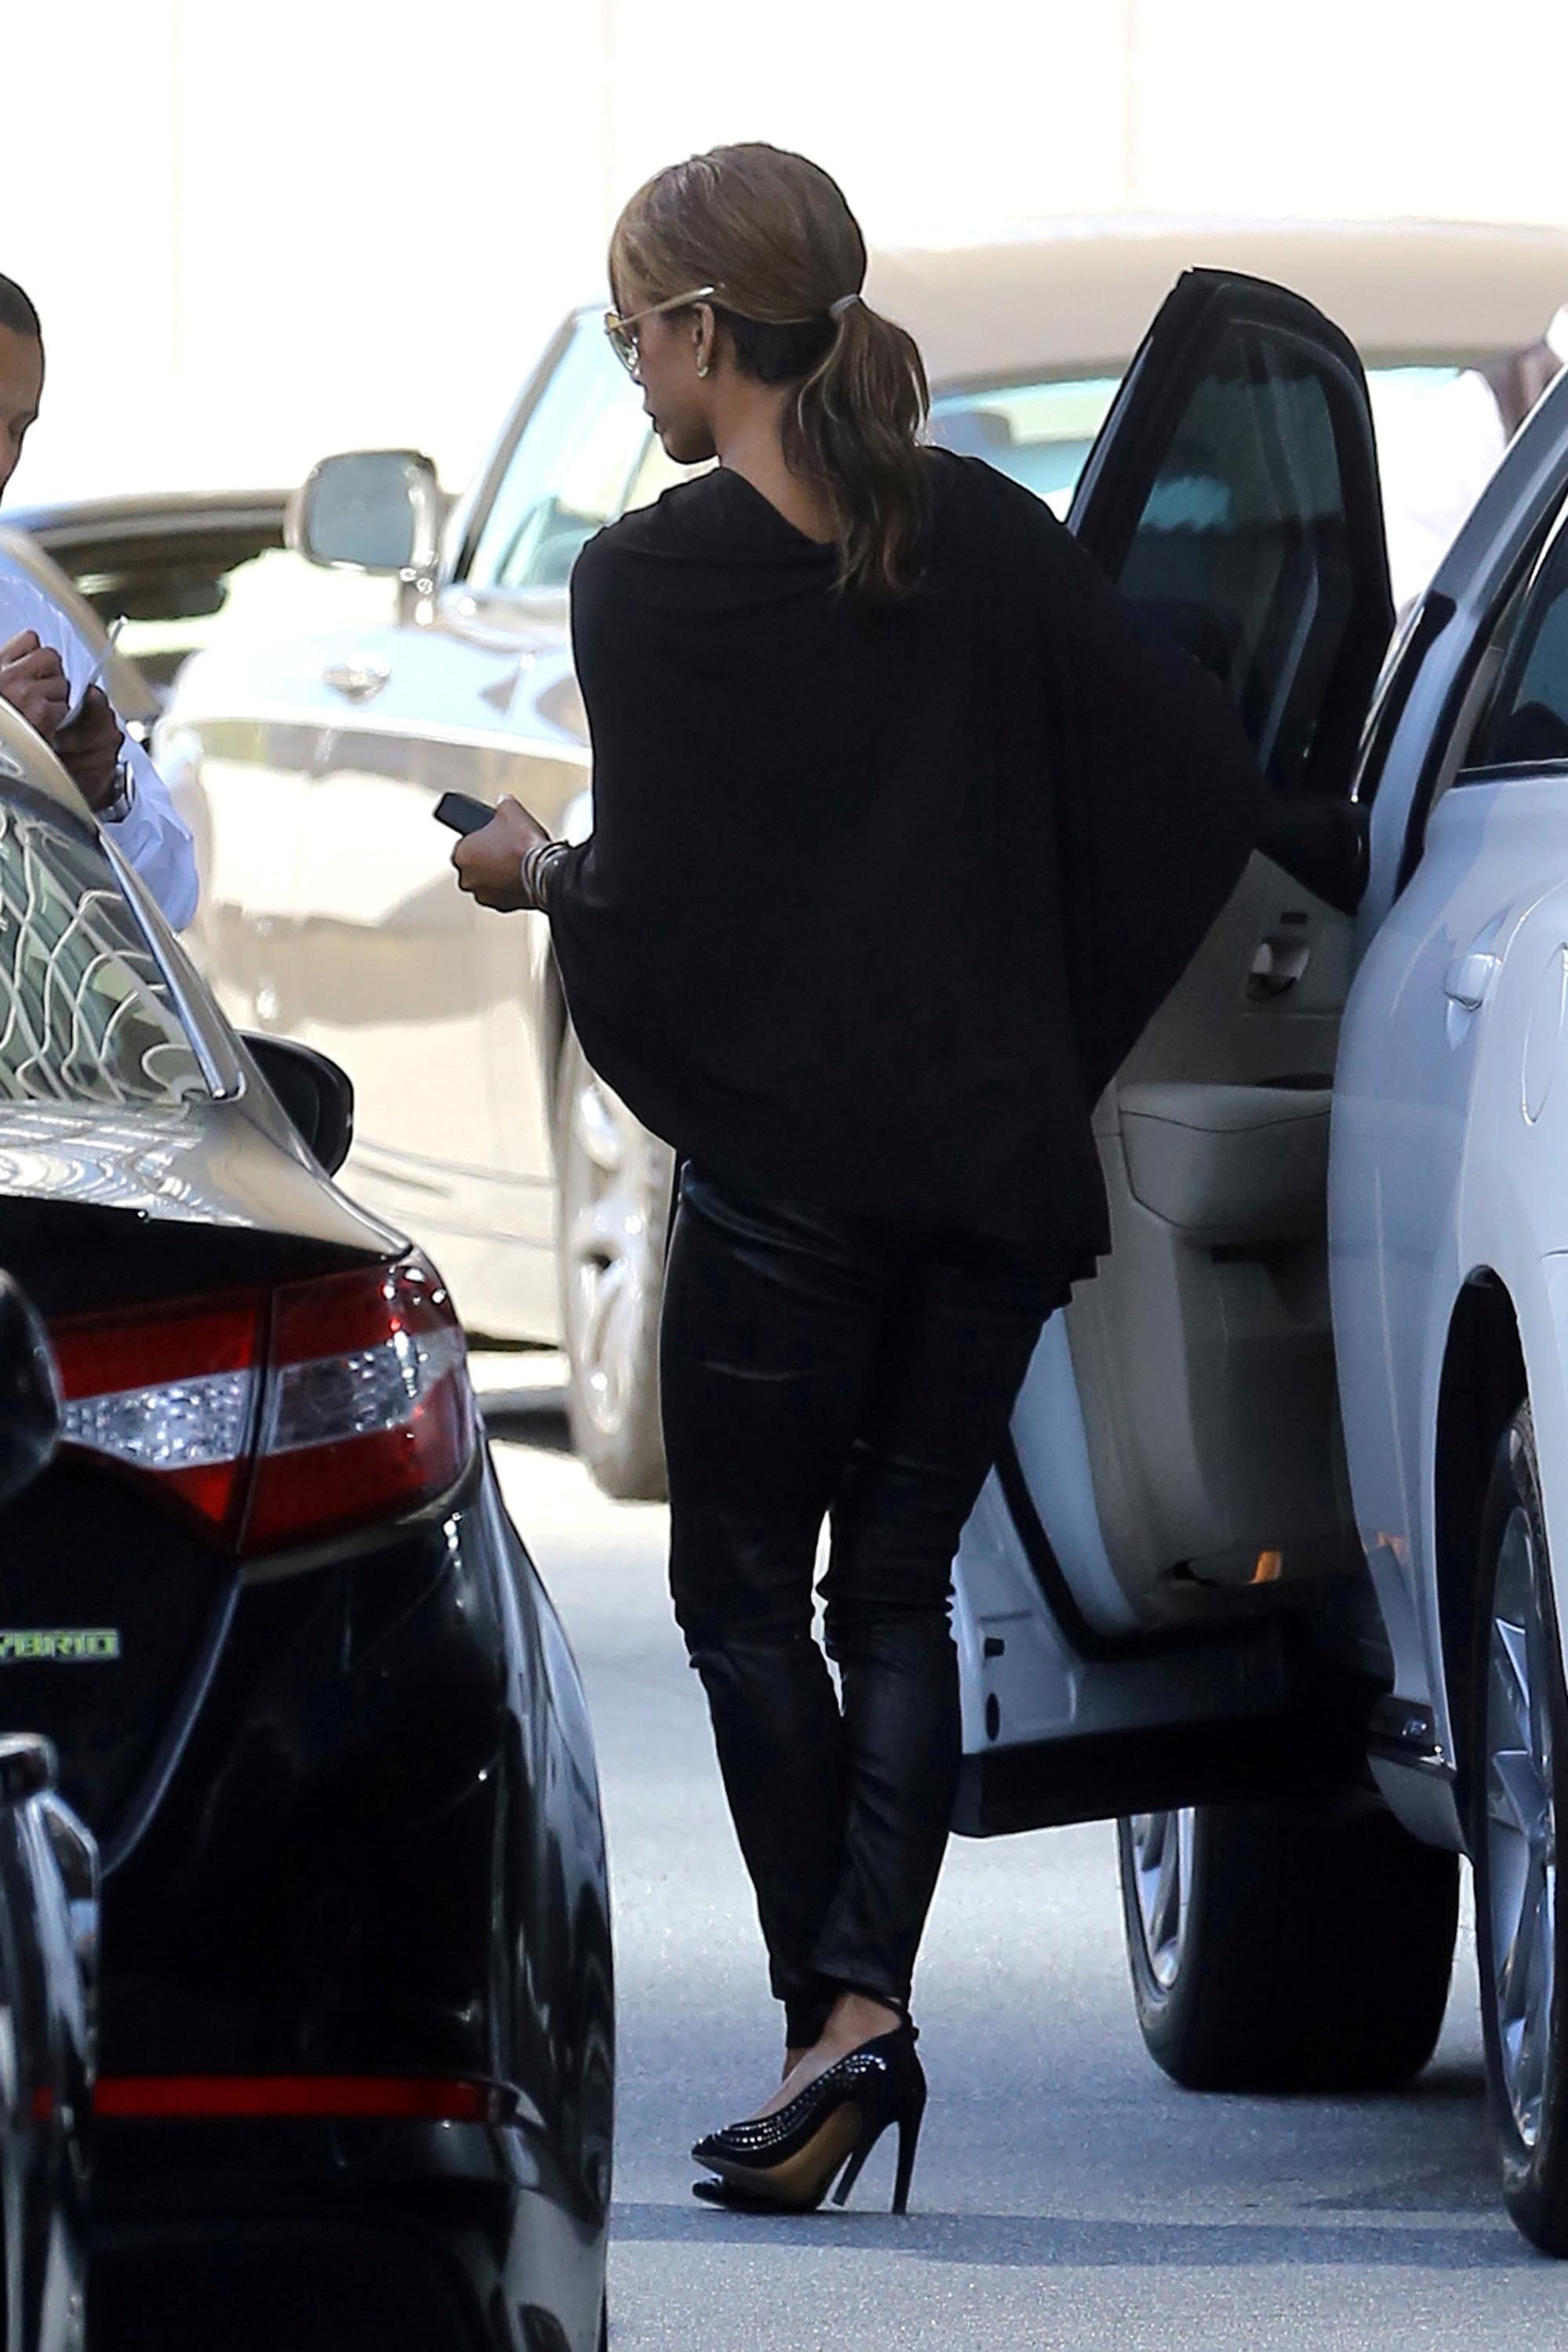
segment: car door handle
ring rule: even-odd
[[[1259,944],[1247,977],[1245,994],[1252,1002],[1287,995],[1303,977],[1311,958],[1311,943],[1308,940],[1293,937],[1286,939],[1268,938]]]
[[[1468,1011],[1479,1010],[1487,996],[1501,966],[1501,957],[1483,951],[1473,950],[1456,961],[1448,969],[1444,982],[1445,993],[1452,1003]]]
[[[342,663],[330,664],[321,671],[322,683],[355,701],[367,700],[381,691],[388,683],[391,673],[388,664],[371,656],[351,656]]]

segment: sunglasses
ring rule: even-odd
[[[712,285],[704,285],[670,298],[625,318],[611,309],[604,314],[604,330],[613,350],[629,374],[636,378],[639,362],[638,342],[634,330],[639,320],[712,298],[717,290]]]

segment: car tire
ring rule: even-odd
[[[557,1069],[556,1130],[560,1201],[558,1258],[563,1341],[569,1365],[568,1412],[574,1448],[603,1491],[621,1500],[663,1500],[667,1492],[659,1412],[658,1342],[665,1255],[675,1178],[674,1152],[641,1127],[617,1096],[595,1074],[569,1027]]]
[[[1490,2102],[1507,2209],[1524,2236],[1550,2255],[1568,2254],[1568,2096],[1564,2005],[1568,1993],[1568,1926],[1556,1888],[1556,1825],[1568,1818],[1568,1707],[1531,1412],[1527,1403],[1515,1416],[1498,1448],[1483,1512],[1476,1625],[1469,1804],[1482,2023]]]
[[[1446,2010],[1458,1918],[1458,1856],[1418,1843],[1384,1810],[1325,1815],[1275,1804],[1209,1806],[1120,1822],[1118,1845],[1126,1940],[1138,2021],[1148,2053],[1173,2080],[1194,2090],[1234,2092],[1361,2092],[1395,2088],[1415,2077],[1432,2054]]]

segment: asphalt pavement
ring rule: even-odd
[[[721,1797],[700,1686],[688,1670],[664,1592],[664,1511],[603,1499],[570,1454],[549,1360],[493,1357],[479,1364],[506,1496],[563,1616],[584,1676],[596,1729],[616,1899],[620,2053],[612,2319],[615,2352],[1485,2352],[1485,2347],[1568,2347],[1568,2268],[1533,2255],[1506,2221],[1496,2195],[1484,2101],[1471,1934],[1466,1929],[1441,2047],[1420,2083],[1399,2097],[1309,2101],[1195,2096],[1168,2084],[1143,2054],[1126,1984],[1110,1828],[1099,1825],[951,1847],[915,1992],[931,2095],[909,2217],[889,2215],[892,2136],[867,2168],[849,2209],[795,2220],[730,2215],[694,2201],[689,2145],[703,2129],[746,2110],[777,2068],[778,2037],[751,1898]]]

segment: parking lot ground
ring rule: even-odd
[[[1110,1830],[1100,1825],[952,1848],[931,1920],[916,1999],[932,2095],[909,2218],[887,2214],[891,2146],[878,2151],[848,2210],[789,2221],[725,2214],[694,2202],[687,2148],[700,2130],[745,2109],[776,2062],[776,2032],[749,1894],[722,1805],[699,1685],[687,1669],[663,1589],[664,1512],[606,1502],[570,1455],[551,1361],[500,1356],[479,1361],[506,1496],[565,1621],[586,1681],[599,1746],[616,1907],[621,2083],[612,2284],[613,2344],[623,2352],[1481,2352],[1481,2347],[1568,2347],[1568,2269],[1535,2257],[1505,2221],[1495,2190],[1484,2105],[1471,1937],[1466,1930],[1446,2032],[1434,2065],[1401,2097],[1328,2101],[1201,2098],[1175,2090],[1144,2057],[1126,1987]]]

